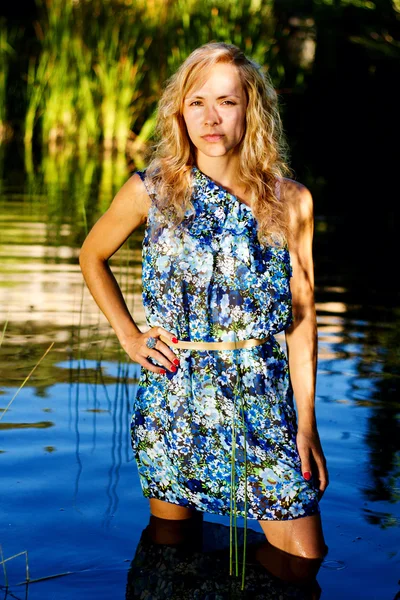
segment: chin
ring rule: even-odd
[[[218,156],[222,156],[228,153],[229,151],[230,150],[223,147],[219,147],[211,148],[210,147],[204,148],[198,147],[198,148],[201,152],[207,156],[212,156],[216,157]]]

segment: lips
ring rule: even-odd
[[[207,141],[214,142],[219,140],[224,136],[221,134],[212,134],[208,135],[202,136],[203,139]]]

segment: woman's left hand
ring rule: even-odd
[[[315,483],[319,490],[319,501],[329,484],[329,477],[324,454],[322,448],[318,432],[316,427],[310,430],[305,430],[299,429],[296,438],[297,447],[301,462],[301,470],[303,475],[308,472],[312,477],[304,477],[307,479],[313,478]]]

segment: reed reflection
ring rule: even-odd
[[[105,152],[101,159],[83,153],[78,156],[66,148],[55,153],[45,152],[41,160],[14,183],[3,160],[4,152],[0,151],[1,198],[0,217],[2,264],[0,270],[0,313],[3,317],[0,332],[6,327],[1,346],[0,373],[4,394],[0,415],[14,392],[53,341],[55,345],[3,419],[0,431],[3,459],[23,449],[27,457],[39,451],[27,441],[34,432],[40,448],[59,447],[53,436],[65,429],[70,451],[70,469],[75,475],[73,490],[74,504],[85,493],[88,470],[82,472],[82,460],[95,456],[107,473],[98,483],[107,499],[103,511],[105,525],[119,511],[122,482],[120,478],[121,468],[132,460],[128,428],[139,370],[127,361],[107,323],[84,288],[78,264],[78,250],[86,231],[107,207],[115,191],[130,174],[125,158]],[[317,284],[316,299],[319,329],[319,403],[342,407],[343,429],[340,433],[343,456],[352,457],[352,463],[337,464],[344,469],[353,469],[357,490],[341,488],[345,498],[354,493],[353,512],[378,529],[392,529],[400,524],[398,514],[400,467],[398,403],[399,344],[400,340],[398,297],[394,292],[395,279],[384,274],[374,278],[370,269],[374,253],[368,253],[367,268],[357,253],[338,243],[339,239],[351,239],[332,220],[317,221],[315,247]],[[142,327],[146,327],[141,298],[141,229],[110,260],[135,321]],[[325,427],[328,452],[336,424],[328,420]],[[104,445],[97,445],[99,426],[105,427],[109,438]],[[42,413],[47,405],[54,409],[50,422]],[[353,427],[351,415],[358,414],[360,427]],[[361,464],[367,480],[356,479]],[[66,415],[61,411],[65,388]],[[46,405],[39,404],[39,398],[46,398]],[[89,451],[86,440],[89,435],[91,442]],[[366,247],[362,239],[357,248]],[[318,226],[326,223],[328,230]]]
[[[367,502],[386,502],[393,506],[400,500],[399,485],[400,475],[399,388],[398,382],[400,333],[398,308],[386,305],[376,306],[354,304],[362,299],[353,293],[353,303],[327,302],[317,303],[319,323],[319,376],[325,395],[318,398],[324,402],[345,404],[353,409],[360,410],[360,417],[367,413],[365,432],[351,430],[342,432],[342,440],[358,437],[362,439],[369,456],[364,465],[368,473],[368,485],[359,486]],[[361,509],[369,523],[386,527],[399,525],[399,518],[388,512],[376,511],[371,507]],[[349,293],[350,287],[338,290],[338,294]]]
[[[368,327],[368,343],[364,348],[364,364],[368,365],[370,384],[368,428],[365,439],[368,450],[368,463],[371,485],[363,489],[364,496],[369,502],[383,501],[393,505],[400,500],[400,430],[399,407],[399,365],[400,329],[398,325],[398,308],[390,309],[386,308],[380,315],[380,327]],[[400,523],[400,517],[389,513],[364,509],[365,516],[370,523],[379,525],[384,528],[392,526],[398,527]]]
[[[295,557],[275,548],[267,542],[264,535],[248,529],[245,590],[241,591],[241,577],[229,576],[229,526],[203,521],[203,515],[195,512],[190,519],[179,521],[163,519],[151,515],[149,522],[143,531],[128,573],[126,592],[126,600],[145,598],[153,600],[197,598],[201,600],[241,598],[255,600],[273,600],[280,599],[315,600],[321,597],[321,589],[315,578],[322,561]],[[239,544],[243,544],[243,529],[238,529]]]

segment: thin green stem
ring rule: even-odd
[[[2,344],[5,336],[5,332],[8,324],[8,313],[7,316],[2,332],[0,340],[0,347]]]
[[[50,346],[49,347],[36,364],[32,369],[18,389],[15,393],[10,401],[0,416],[0,421],[8,409],[11,405],[17,395],[33,373],[51,349],[53,346],[55,342],[52,342]]]
[[[234,520],[235,536],[234,540],[235,544],[235,572],[236,578],[238,575],[239,566],[238,561],[238,542],[237,521],[237,509],[236,492],[236,488],[235,486],[234,505]],[[236,428],[235,430],[235,439],[236,437]],[[235,449],[236,447],[236,438],[235,440]]]
[[[1,544],[0,545],[0,551],[1,563],[3,566],[4,577],[6,586],[7,589],[8,587],[8,581],[7,572],[6,568],[5,563],[3,552]]]
[[[242,575],[241,586],[241,590],[244,590],[245,577],[246,561],[247,537],[247,507],[248,503],[247,496],[247,439],[246,432],[247,434],[245,414],[244,397],[241,378],[240,363],[236,362],[237,370],[237,383],[235,387],[235,401],[238,394],[239,399],[239,407],[243,434],[244,470],[244,527],[243,550]],[[239,562],[238,557],[238,548],[237,529],[236,518],[237,514],[236,507],[236,501],[235,503],[235,538],[236,560],[236,576],[238,576],[238,566]],[[236,331],[235,333],[235,342],[236,340]]]
[[[230,575],[234,574],[233,573],[233,514],[234,494],[235,466],[235,442],[236,438],[235,417],[235,410],[233,410],[232,431],[232,440],[231,463],[231,473],[230,506]]]
[[[246,433],[245,412],[244,407],[243,396],[241,396],[241,406],[242,422],[244,441],[244,529],[243,550],[242,579],[241,590],[244,590],[245,575],[246,559],[247,537],[247,444]]]
[[[235,538],[235,574],[238,578],[239,570],[238,544],[237,516],[237,508],[236,495],[235,493],[234,504],[234,516]],[[235,400],[234,401],[234,420],[236,417],[236,405],[237,407],[236,399],[237,395],[235,392],[234,396]],[[235,344],[237,340],[236,332],[234,329]],[[235,430],[235,449],[236,447],[236,428]],[[237,390],[237,383],[234,389]],[[233,351],[236,352],[236,349]]]
[[[85,201],[83,196],[81,196],[81,207],[84,225],[85,230],[85,234],[87,237],[88,233],[88,225],[86,209],[85,205]]]
[[[25,551],[26,565],[26,581],[29,582],[30,580],[29,566],[28,557],[28,551]]]

